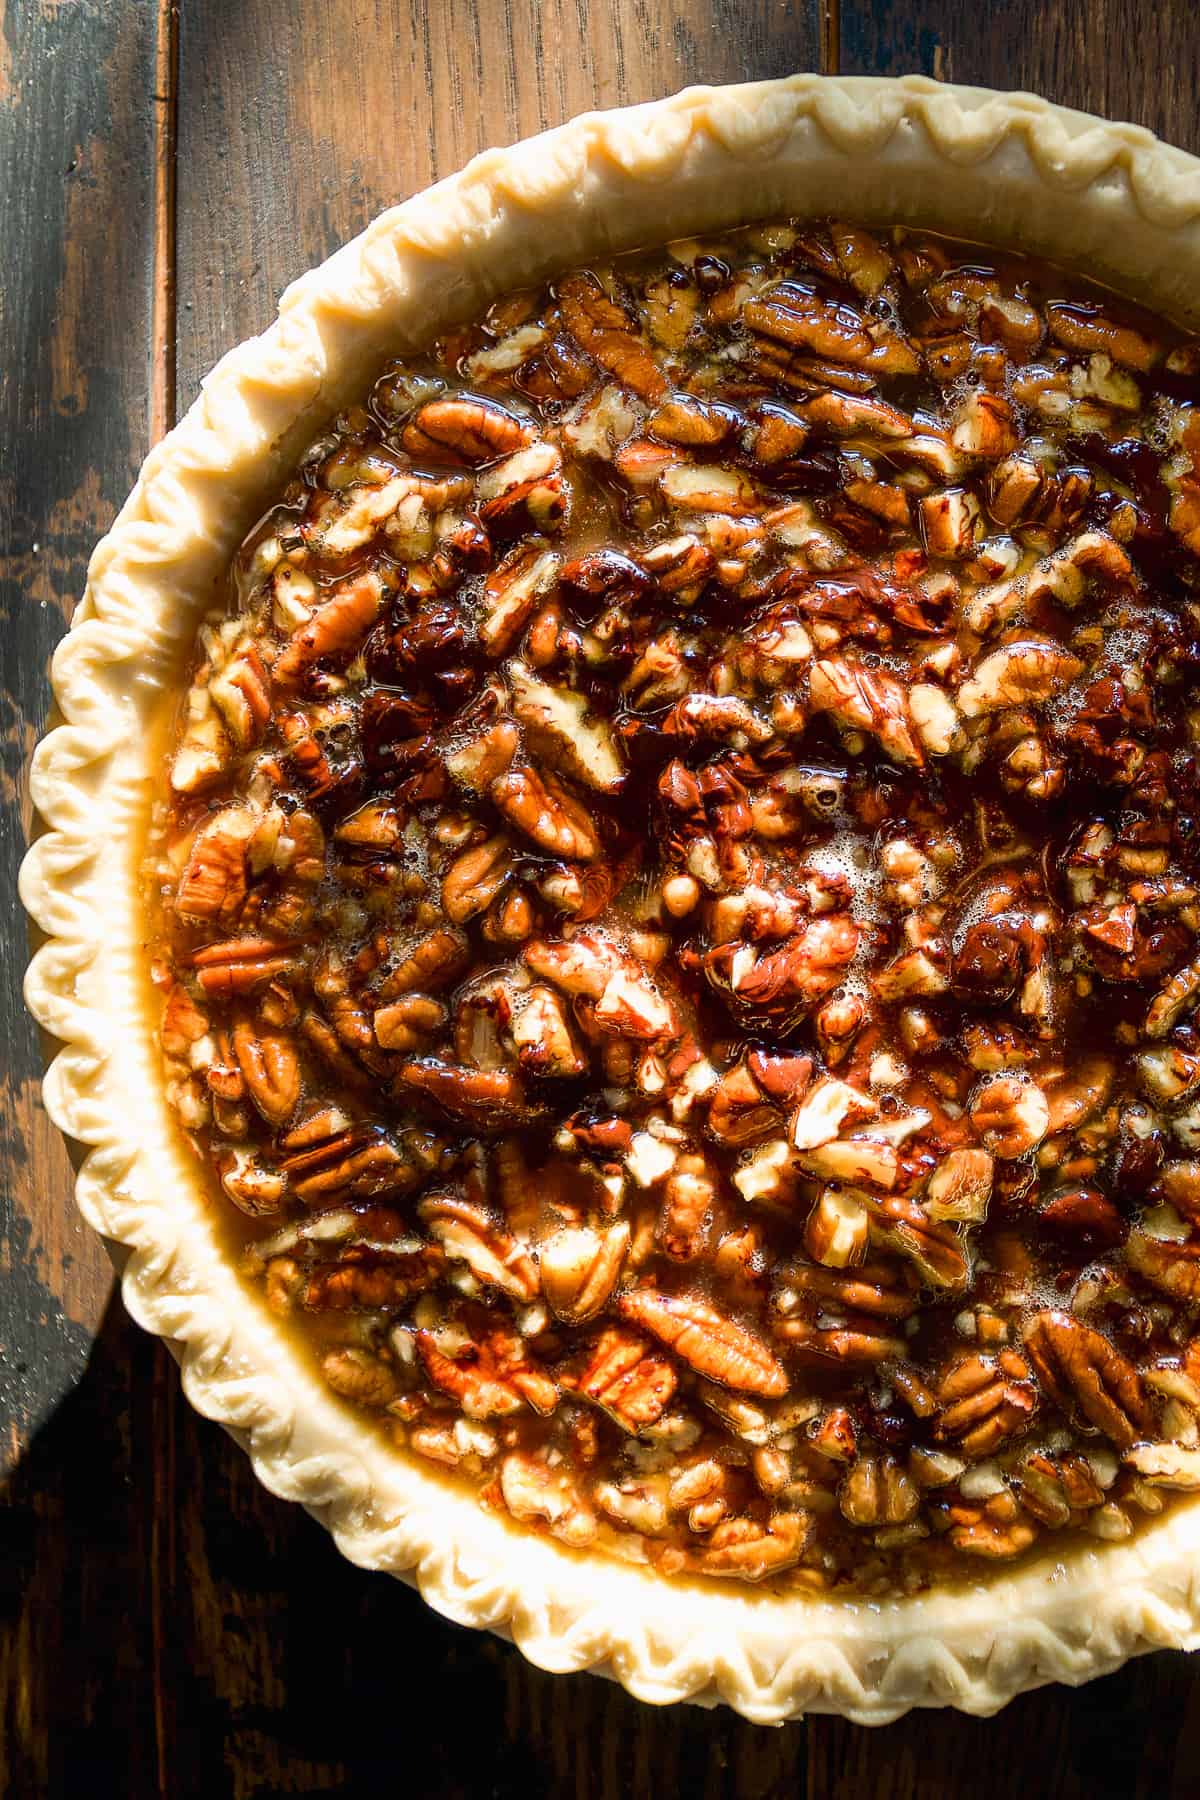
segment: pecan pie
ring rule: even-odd
[[[168,1092],[249,1276],[309,1346],[331,1388],[399,1446],[474,1485],[481,1503],[564,1541],[683,1573],[877,1594],[960,1578],[1079,1535],[1118,1541],[1200,1482],[1200,843],[1200,605],[1200,348],[1169,327],[1045,265],[920,233],[790,221],[573,270],[394,365],[322,438],[244,545],[205,625],[173,737],[148,869]]]

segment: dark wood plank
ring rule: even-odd
[[[154,1791],[154,1736],[144,1728],[149,1687],[148,1469],[134,1449],[148,1370],[163,1353],[134,1334],[114,1301],[110,1262],[74,1211],[68,1153],[39,1106],[42,1049],[19,996],[27,933],[15,894],[16,871],[30,827],[25,760],[47,717],[47,659],[83,586],[89,550],[124,497],[146,445],[150,421],[148,340],[154,252],[149,224],[154,134],[154,8],[11,2],[0,6],[0,340],[0,874],[6,951],[0,983],[0,1578],[0,1791],[16,1795],[70,1791],[104,1767],[125,1793]]]
[[[819,66],[819,0],[600,0],[588,7],[572,0],[342,0],[315,8],[299,0],[194,0],[182,12],[178,271],[180,404],[189,404],[201,376],[222,351],[269,321],[276,297],[288,280],[331,251],[385,206],[453,171],[481,149],[544,129],[589,109],[651,99],[696,82],[744,80]]]
[[[1053,1794],[1056,1800],[1149,1800],[1153,1795],[1188,1800],[1197,1792],[1194,1756],[1200,1719],[1200,1683],[1190,1659],[1165,1652],[1140,1660],[1114,1675],[1075,1691],[1053,1686],[1019,1698],[995,1721],[970,1720],[958,1714],[918,1715],[873,1732],[831,1719],[814,1721],[809,1729],[809,1794],[822,1800],[955,1800],[1018,1800],[1030,1794]]]
[[[839,13],[840,72],[875,75],[920,72],[948,81],[1038,92],[1062,104],[1142,124],[1174,143],[1193,150],[1200,141],[1196,97],[1200,87],[1200,34],[1194,0],[1086,0],[1085,4],[1064,5],[1058,0],[1011,0],[985,8],[970,0],[830,0]]]
[[[111,1272],[99,1246],[62,1203],[72,1179],[64,1146],[41,1112],[38,1096],[41,1062],[35,1028],[23,1010],[19,989],[24,933],[13,881],[31,822],[23,769],[49,705],[46,662],[83,584],[89,549],[123,497],[143,448],[146,428],[145,324],[151,265],[138,229],[114,236],[109,215],[123,189],[149,170],[148,42],[140,21],[116,25],[18,2],[0,9],[0,187],[6,250],[1,283],[6,350],[0,362],[0,861],[3,865],[7,940],[12,947],[0,996],[0,1146],[6,1177],[0,1195],[0,1262],[11,1297],[4,1319],[0,1409],[9,1442],[0,1445],[2,1467],[76,1375],[108,1292]]]

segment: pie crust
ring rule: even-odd
[[[277,323],[220,362],[184,421],[149,456],[129,500],[91,560],[87,591],[52,666],[63,721],[39,745],[30,771],[33,799],[49,829],[32,846],[20,875],[23,902],[47,938],[29,967],[25,996],[34,1015],[63,1045],[45,1079],[46,1108],[63,1131],[90,1147],[76,1189],[87,1222],[128,1251],[123,1294],[134,1319],[171,1343],[191,1402],[244,1443],[264,1484],[323,1519],[350,1560],[410,1579],[443,1614],[508,1635],[543,1668],[607,1672],[644,1700],[723,1701],[764,1724],[819,1710],[880,1724],[917,1705],[950,1704],[986,1716],[1019,1692],[1053,1679],[1077,1684],[1151,1648],[1200,1645],[1200,1501],[1177,1504],[1127,1544],[1073,1548],[966,1585],[880,1602],[775,1597],[663,1579],[532,1536],[364,1432],[243,1286],[223,1251],[167,1109],[149,1015],[137,866],[161,758],[150,725],[159,695],[179,679],[198,619],[241,536],[314,434],[392,356],[475,314],[495,295],[595,255],[760,218],[828,211],[868,223],[914,223],[1054,257],[1195,325],[1200,313],[1200,163],[1135,127],[1105,123],[1030,97],[905,80],[798,78],[680,95],[645,107],[586,116],[540,138],[479,157],[460,174],[393,210],[284,294]]]

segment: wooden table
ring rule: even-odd
[[[9,929],[0,990],[0,1423],[7,1474],[0,1505],[0,1788],[6,1795],[253,1796],[380,1791],[442,1796],[815,1795],[858,1800],[1032,1795],[1184,1798],[1200,1794],[1200,1670],[1181,1656],[1159,1653],[1078,1693],[1054,1688],[1020,1699],[994,1724],[928,1713],[875,1733],[823,1718],[775,1732],[687,1707],[657,1713],[593,1677],[547,1678],[505,1645],[438,1621],[407,1588],[348,1567],[316,1524],[258,1488],[240,1451],[185,1406],[167,1353],[126,1321],[102,1250],[75,1220],[68,1155],[39,1107],[40,1044],[19,1000],[25,933],[12,884],[30,822],[24,765],[47,711],[46,660],[83,585],[87,554],[125,494],[146,448],[194,398],[201,375],[224,349],[268,322],[281,287],[388,205],[479,151],[599,106],[651,98],[692,82],[741,80],[815,68],[863,73],[922,71],[958,81],[1035,89],[1063,102],[1142,122],[1181,145],[1200,150],[1200,9],[1186,0],[594,0],[183,0],[0,0],[0,592],[0,841]]]

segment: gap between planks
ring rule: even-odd
[[[179,18],[177,0],[157,0],[154,73],[153,270],[151,333],[150,439],[155,444],[174,426],[176,414],[176,163],[178,116]],[[150,1512],[150,1586],[153,1729],[157,1789],[163,1800],[173,1791],[168,1659],[170,1650],[166,1620],[176,1548],[173,1532],[175,1464],[173,1396],[167,1389],[179,1376],[160,1346],[155,1345],[149,1409],[153,1457],[144,1488]]]
[[[179,14],[176,0],[157,0],[154,89],[154,192],[153,283],[151,334],[150,434],[152,442],[158,442],[175,423],[176,391],[176,156],[178,105],[178,52]]]
[[[841,21],[840,14],[841,0],[822,0],[819,24],[819,44],[821,73],[835,75],[840,72],[841,42]]]

